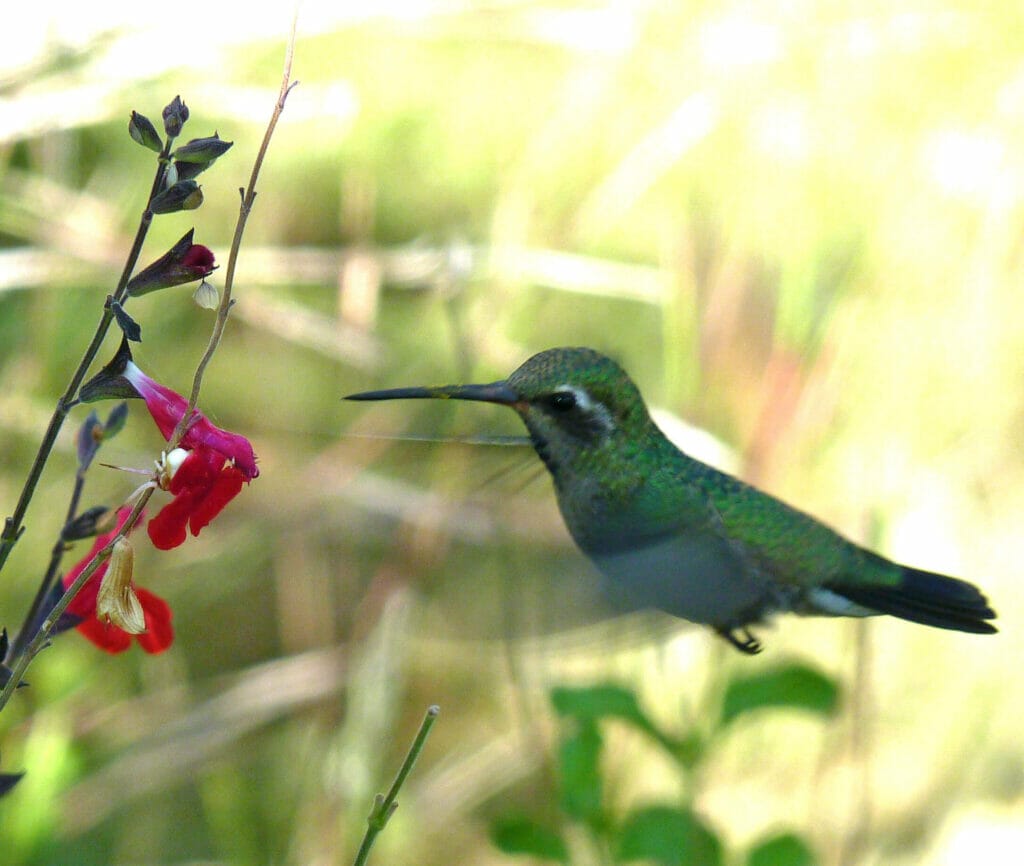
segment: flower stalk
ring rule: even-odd
[[[5,520],[0,536],[0,570],[2,570],[11,551],[24,531],[23,521],[47,461],[69,411],[76,403],[76,395],[89,368],[94,361],[114,319],[113,302],[124,303],[129,279],[136,266],[154,214],[149,205],[152,199],[162,188],[167,169],[167,161],[174,139],[169,136],[160,153],[151,190],[124,267],[113,294],[108,298],[92,339],[73,373],[66,389],[58,400],[14,510]]]
[[[147,651],[159,651],[170,644],[170,612],[165,603],[131,583],[131,548],[127,536],[141,518],[156,485],[151,483],[132,499],[132,504],[121,509],[118,527],[94,544],[94,549],[51,606],[45,593],[27,623],[18,653],[5,653],[10,673],[0,692],[0,712],[5,707],[32,661],[46,645],[82,592],[115,555],[115,577],[101,606],[99,586],[96,591],[95,620],[106,615],[123,634],[133,633]],[[78,393],[119,309],[127,300],[129,280],[135,269],[155,212],[152,201],[168,187],[169,174],[174,173],[172,181],[181,184],[172,156],[174,142],[189,114],[178,96],[162,113],[166,138],[159,152],[153,183],[122,272],[113,293],[109,295],[92,338],[55,407],[15,508],[0,530],[0,570],[24,531],[24,519],[52,449],[69,411],[79,402]],[[290,79],[295,36],[294,19],[286,52],[281,89],[241,201],[240,211],[229,255],[225,284],[211,338],[197,367],[186,405],[169,437],[169,451],[181,445],[204,418],[195,411],[205,369],[221,340],[232,303],[231,293],[234,271],[246,223],[255,199],[255,184],[277,123],[293,85]],[[134,114],[129,124],[129,134],[144,147],[152,148],[160,139],[150,121]],[[66,525],[75,520],[85,467],[80,460],[79,474]],[[54,581],[63,548],[63,533],[43,584]],[[217,155],[210,148],[226,150],[225,143],[205,142],[202,155],[210,164]],[[254,459],[251,474],[235,467],[233,454],[224,465],[248,479],[256,475]],[[71,612],[80,627],[87,623],[82,614],[83,602],[78,600],[77,613]],[[163,618],[161,630],[152,628],[151,615]],[[144,631],[139,632],[139,607],[142,611]],[[183,206],[195,205],[199,198],[185,199]],[[36,618],[44,619],[37,629],[33,628]],[[98,643],[97,636],[82,632]],[[103,646],[113,653],[121,649]]]

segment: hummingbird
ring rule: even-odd
[[[397,388],[352,394],[345,399],[367,401],[416,398],[452,399],[493,403],[511,407],[525,423],[533,447],[550,474],[562,517],[574,541],[604,577],[604,590],[616,606],[628,609],[654,608],[712,629],[744,654],[760,653],[763,645],[750,629],[775,613],[859,617],[884,614],[935,627],[980,634],[997,632],[990,621],[997,616],[980,590],[967,581],[899,564],[858,545],[806,513],[679,450],[654,423],[636,385],[618,363],[591,348],[554,348],[532,356],[504,380],[481,384]]]

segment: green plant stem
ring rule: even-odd
[[[11,551],[24,530],[23,520],[54,445],[69,411],[76,403],[76,395],[84,377],[95,358],[106,336],[113,318],[112,302],[124,302],[128,282],[136,265],[153,217],[149,204],[156,192],[161,188],[167,169],[167,161],[173,140],[169,137],[161,153],[149,197],[115,292],[107,298],[102,315],[89,345],[78,364],[64,393],[58,400],[14,510],[5,521],[0,537],[0,570],[2,570]]]
[[[427,710],[419,730],[393,783],[386,796],[378,794],[375,799],[374,805],[367,820],[367,828],[353,866],[364,866],[376,838],[386,825],[398,806],[397,795],[424,747],[432,727],[440,711],[438,705],[432,705]]]

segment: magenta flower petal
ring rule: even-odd
[[[219,428],[211,422],[197,409],[193,414],[191,423],[181,442],[181,447],[188,449],[203,447],[219,452],[225,459],[235,462],[248,481],[259,475],[254,452],[250,443],[245,437]],[[188,406],[188,401],[181,395],[149,378],[132,361],[128,361],[122,374],[144,400],[151,415],[165,439],[169,439]]]

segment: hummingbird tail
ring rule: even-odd
[[[997,629],[989,620],[994,619],[996,614],[981,591],[969,582],[939,574],[900,565],[902,571],[900,583],[893,585],[865,584],[832,584],[828,588],[863,607],[918,623],[941,628],[979,634],[995,633]]]

